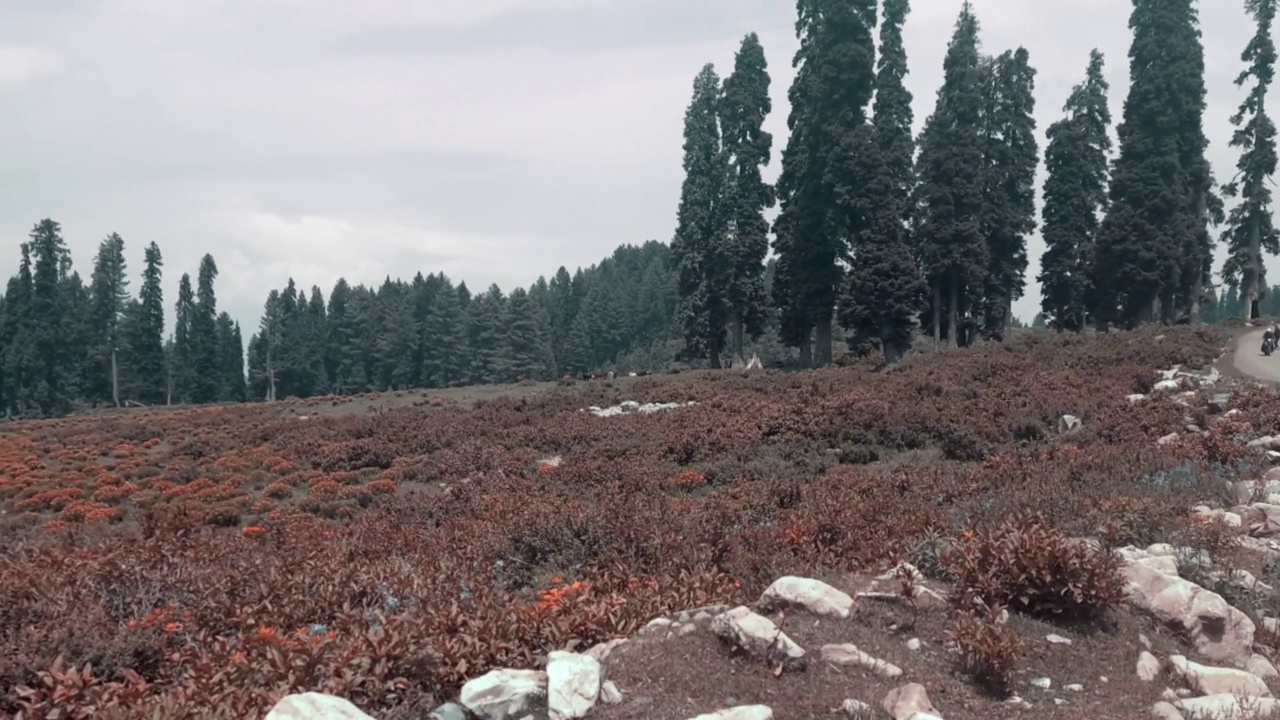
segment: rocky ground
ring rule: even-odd
[[[496,669],[467,682],[457,699],[432,711],[430,720],[539,720],[648,718],[654,720],[778,720],[823,717],[907,720],[981,720],[997,718],[1243,720],[1280,717],[1280,704],[1272,693],[1280,677],[1280,623],[1274,589],[1258,578],[1280,561],[1280,467],[1253,478],[1230,482],[1220,498],[1208,498],[1193,514],[1224,533],[1217,546],[1194,548],[1165,544],[1104,550],[1097,539],[1076,539],[1096,552],[1116,555],[1126,601],[1093,623],[1053,622],[993,609],[992,622],[1014,635],[1022,646],[1004,689],[987,691],[958,665],[961,653],[948,632],[955,588],[903,562],[884,574],[779,578],[752,606],[691,608],[672,617],[656,618],[636,636],[550,654],[543,670]],[[1164,371],[1152,392],[1178,394],[1189,407],[1186,433],[1204,432],[1189,417],[1194,408],[1216,422],[1231,415],[1231,380],[1217,370],[1195,374],[1175,369]],[[352,704],[327,695],[308,693],[284,697],[268,718],[368,718]],[[1238,438],[1275,462],[1280,461],[1280,437]],[[1080,420],[1066,415],[1059,430],[1071,433]]]

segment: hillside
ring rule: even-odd
[[[343,698],[377,718],[460,718],[459,694],[476,709],[482,685],[513,702],[512,718],[548,716],[546,700],[518,701],[526,690],[546,691],[548,653],[592,648],[602,666],[575,654],[551,656],[551,706],[562,707],[566,686],[592,696],[576,700],[589,718],[688,718],[736,705],[766,705],[779,720],[824,716],[863,700],[869,717],[906,719],[921,688],[946,720],[1015,717],[1105,720],[1148,716],[1163,692],[1212,697],[1178,702],[1186,709],[1241,688],[1257,696],[1276,679],[1276,518],[1267,453],[1280,416],[1272,391],[1208,371],[1232,339],[1224,328],[1180,327],[1084,336],[1037,334],[940,353],[910,355],[889,371],[866,365],[792,373],[711,371],[562,384],[546,383],[166,410],[115,410],[0,427],[0,570],[0,712],[35,718],[261,717],[287,695],[315,691]],[[652,412],[590,412],[626,402],[679,404]],[[1149,647],[1158,675],[1152,683],[1137,678],[1140,653]],[[806,652],[786,652],[770,621]],[[880,661],[864,670],[849,643]],[[764,658],[749,635],[765,629]],[[904,701],[889,711],[881,703],[891,692]],[[1237,568],[1257,580],[1242,588]]]

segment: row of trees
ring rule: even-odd
[[[21,244],[21,262],[0,300],[0,403],[6,416],[59,415],[81,402],[96,406],[101,404],[241,401],[245,399],[243,344],[238,324],[225,312],[218,313],[213,288],[218,269],[208,254],[200,264],[196,292],[192,291],[190,275],[181,276],[177,306],[177,325],[169,339],[164,338],[165,312],[162,288],[162,255],[155,242],[146,247],[141,287],[136,298],[130,295],[122,237],[113,233],[101,242],[88,286],[74,269],[59,223],[47,218],[32,228],[29,241]]]
[[[776,313],[782,338],[809,365],[830,363],[836,325],[844,330],[850,349],[866,353],[878,345],[891,363],[903,354],[920,326],[950,346],[1003,337],[1012,322],[1011,306],[1025,291],[1026,237],[1037,228],[1034,186],[1039,154],[1033,117],[1035,72],[1025,47],[986,56],[981,50],[979,21],[966,1],[948,47],[935,110],[915,137],[902,32],[909,0],[798,0],[796,76],[790,90],[789,135],[776,188],[762,182],[760,168],[769,164],[772,138],[760,128],[771,107],[766,59],[754,33],[743,39],[730,76],[721,83],[711,63],[698,72],[685,118],[684,180],[672,248],[680,269],[679,310],[685,353],[719,366],[725,352],[740,360],[743,336],[762,333],[761,319]],[[1119,153],[1112,159],[1104,57],[1092,50],[1083,82],[1072,90],[1061,119],[1048,129],[1042,231],[1047,247],[1041,261],[1042,308],[1050,324],[1060,330],[1198,320],[1212,287],[1213,226],[1226,221],[1224,280],[1239,287],[1246,317],[1256,317],[1265,286],[1262,253],[1280,251],[1270,212],[1269,177],[1275,172],[1275,128],[1264,107],[1276,55],[1270,36],[1276,0],[1246,0],[1258,30],[1241,55],[1247,67],[1236,82],[1250,91],[1232,120],[1237,129],[1230,143],[1241,151],[1237,177],[1217,190],[1206,156],[1204,54],[1194,0],[1133,0],[1130,89],[1118,129]],[[777,202],[781,209],[772,227],[778,274],[767,297],[760,289],[770,227],[763,214]],[[1230,215],[1224,216],[1223,196],[1239,198]]]

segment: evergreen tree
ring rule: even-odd
[[[727,237],[728,209],[724,198],[727,175],[727,166],[718,119],[721,91],[719,78],[712,64],[706,64],[694,79],[692,99],[685,115],[683,166],[685,173],[672,248],[678,270],[680,301],[677,311],[685,342],[685,357],[708,359],[712,367],[718,368],[725,345],[725,330],[728,320],[729,261]]]
[[[502,356],[505,344],[502,331],[505,299],[501,291],[496,285],[492,285],[487,292],[471,300],[468,316],[468,345],[470,352],[469,383],[484,384],[502,382]]]
[[[261,355],[261,365],[250,370],[251,380],[266,386],[262,395],[267,402],[275,402],[278,397],[278,372],[276,364],[280,347],[283,303],[280,292],[272,289],[264,305],[264,313],[260,323],[259,333],[255,339],[257,347],[251,355]]]
[[[876,0],[797,0],[797,35],[801,42],[793,63],[799,68],[789,93],[792,109],[787,121],[791,134],[782,156],[782,172],[777,185],[781,212],[775,223],[775,249],[780,257],[773,294],[781,310],[783,338],[800,346],[802,363],[824,365],[831,363],[833,322],[844,276],[839,261],[850,254],[848,239],[865,229],[866,218],[835,215],[836,197],[852,193],[860,179],[850,174],[850,155],[865,147],[866,110],[875,90],[875,50],[872,30],[876,24]],[[809,345],[811,330],[814,344],[812,352]]]
[[[217,398],[218,402],[243,402],[246,398],[244,348],[239,324],[233,320],[226,311],[220,313],[216,321],[218,372],[219,385]]]
[[[868,347],[870,339],[879,339],[886,362],[893,364],[910,348],[917,310],[924,288],[906,227],[911,191],[914,184],[914,154],[912,96],[903,83],[909,69],[901,31],[910,10],[908,0],[885,0],[880,31],[880,54],[878,59],[872,129],[868,144],[855,157],[861,162],[855,173],[866,180],[850,199],[855,205],[852,211],[865,217],[865,232],[858,235],[851,270],[847,277],[841,305],[841,324],[851,331],[850,348]]]
[[[1205,235],[1210,204],[1208,164],[1203,161],[1204,139],[1200,119],[1204,106],[1203,57],[1193,0],[1135,0],[1129,24],[1134,34],[1129,54],[1131,83],[1118,130],[1119,152],[1111,173],[1109,205],[1098,235],[1097,258],[1099,301],[1098,320],[1130,326],[1154,319],[1158,302],[1164,322],[1175,321],[1180,307],[1194,310],[1196,288],[1201,283],[1208,256]]]
[[[49,218],[38,223],[30,233],[30,253],[34,261],[29,310],[30,316],[29,335],[32,347],[31,399],[42,416],[65,414],[72,406],[79,360],[71,354],[71,342],[77,337],[73,334],[69,285],[70,256],[61,234],[61,225]]]
[[[961,321],[967,321],[980,299],[992,258],[982,233],[984,168],[982,63],[979,51],[979,22],[967,0],[958,18],[944,61],[944,84],[938,91],[936,109],[926,122],[920,141],[918,203],[922,215],[919,228],[922,260],[931,291],[931,322],[935,343],[942,339],[945,312],[945,335],[948,346],[966,345],[968,337],[960,337]]]
[[[195,302],[191,309],[189,328],[189,360],[192,374],[190,380],[190,402],[200,404],[218,401],[225,380],[223,354],[220,350],[217,326],[217,312],[214,285],[218,272],[214,258],[208,254],[202,257],[199,267]]]
[[[1101,216],[1107,205],[1108,158],[1111,148],[1109,129],[1111,118],[1107,96],[1109,86],[1103,75],[1104,56],[1095,48],[1091,53],[1084,81],[1074,87],[1063,109],[1067,116],[1048,127],[1045,158],[1047,177],[1044,185],[1043,228],[1042,233],[1046,248],[1041,260],[1041,307],[1049,325],[1059,331],[1081,332],[1089,322],[1094,303],[1095,247]]]
[[[1034,117],[1034,69],[1029,65],[1029,53],[1021,47],[1014,51],[1006,51],[989,64],[987,115],[984,119],[984,148],[986,152],[984,187],[986,197],[983,234],[986,238],[989,263],[985,279],[980,333],[987,339],[1002,339],[1012,316],[1012,302],[1024,295],[1027,264],[1026,237],[1036,226],[1034,179],[1039,160]]]
[[[184,273],[180,279],[178,297],[175,306],[176,318],[170,364],[171,387],[168,401],[189,402],[193,395],[193,386],[195,369],[192,342],[192,324],[195,313],[195,299],[189,274]]]
[[[734,70],[724,83],[720,112],[723,149],[730,166],[725,202],[729,226],[726,238],[728,275],[725,299],[728,305],[731,353],[735,364],[743,364],[744,334],[757,339],[763,331],[768,301],[763,282],[764,261],[769,249],[769,224],[762,214],[776,203],[774,189],[762,179],[762,168],[770,163],[773,137],[762,126],[772,108],[769,92],[770,80],[764,51],[755,32],[743,39],[735,60]],[[655,281],[651,273],[645,281]]]
[[[91,279],[89,325],[92,335],[89,364],[86,374],[86,399],[95,403],[110,400],[116,407],[120,407],[119,356],[123,340],[119,331],[126,304],[129,300],[123,239],[113,232],[100,245]]]
[[[1240,149],[1237,176],[1222,188],[1223,195],[1240,200],[1229,215],[1223,239],[1228,248],[1228,257],[1223,269],[1224,281],[1240,288],[1243,319],[1254,319],[1260,316],[1259,305],[1266,282],[1263,252],[1273,255],[1280,253],[1280,238],[1273,223],[1269,182],[1277,167],[1276,126],[1266,111],[1266,98],[1274,73],[1276,51],[1271,32],[1276,12],[1276,0],[1246,0],[1246,8],[1253,17],[1257,29],[1240,57],[1248,66],[1234,81],[1238,88],[1252,82],[1247,96],[1230,120],[1235,127],[1229,146]]]
[[[461,360],[466,348],[465,324],[457,292],[450,279],[440,275],[441,286],[432,303],[425,325],[422,369],[420,374],[425,387],[444,387],[463,380],[463,370]]]
[[[35,354],[34,337],[34,316],[32,310],[34,283],[30,243],[24,243],[20,246],[21,260],[18,273],[8,281],[5,296],[5,313],[1,318],[0,332],[4,339],[4,362],[6,382],[5,395],[5,412],[7,416],[24,416],[33,410],[32,389],[35,383],[38,359]]]
[[[128,380],[128,397],[143,403],[153,405],[165,402],[166,396],[164,337],[165,317],[162,284],[162,256],[157,244],[152,241],[145,250],[142,281],[136,305],[130,304],[128,332],[122,334],[126,350],[123,369]]]
[[[508,297],[505,310],[505,344],[503,356],[504,374],[508,382],[522,379],[543,380],[548,366],[549,348],[547,339],[545,319],[540,317],[540,310],[531,300],[528,292],[518,287]]]

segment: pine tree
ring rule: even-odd
[[[129,299],[123,238],[113,232],[100,245],[91,279],[89,328],[93,334],[89,366],[86,376],[86,399],[95,403],[109,399],[116,407],[120,406],[119,357],[123,340],[119,332],[121,319]]]
[[[960,337],[961,322],[968,319],[983,291],[990,262],[990,253],[982,233],[984,164],[984,146],[982,139],[983,90],[978,21],[967,0],[958,19],[944,61],[944,82],[938,93],[935,112],[927,119],[920,142],[918,203],[921,214],[919,229],[922,261],[931,292],[931,322],[935,343],[941,340],[944,330],[942,320],[945,312],[945,335],[948,346],[967,344],[967,338]]]
[[[244,350],[239,326],[226,311],[220,313],[216,321],[218,372],[219,387],[216,400],[223,403],[244,401],[246,393],[244,367]]]
[[[35,332],[32,308],[34,283],[30,243],[22,243],[19,271],[7,284],[5,296],[6,310],[0,332],[5,340],[3,359],[7,384],[4,401],[6,415],[26,416],[33,408],[32,387],[34,387],[38,361],[35,352],[34,342]]]
[[[502,374],[502,354],[505,343],[502,330],[505,299],[500,289],[493,284],[487,292],[472,299],[468,315],[468,345],[470,352],[469,382],[473,384],[483,384],[501,382]]]
[[[539,316],[539,310],[530,299],[529,293],[522,288],[515,288],[508,297],[505,309],[503,335],[505,340],[502,360],[503,374],[508,382],[524,379],[544,380],[548,363],[549,348],[546,343],[544,323]]]
[[[1097,252],[1099,320],[1130,326],[1155,319],[1157,302],[1164,322],[1174,322],[1181,308],[1194,312],[1197,291],[1207,266],[1206,226],[1211,205],[1209,169],[1203,155],[1205,143],[1200,120],[1204,104],[1203,57],[1193,0],[1135,0],[1129,24],[1134,34],[1129,54],[1131,83],[1118,130],[1119,152],[1111,173],[1109,206],[1098,235]]]
[[[1266,282],[1263,251],[1273,256],[1280,253],[1280,238],[1273,223],[1269,182],[1277,167],[1276,125],[1266,112],[1266,98],[1274,73],[1276,50],[1270,33],[1276,13],[1276,0],[1246,0],[1246,7],[1256,23],[1256,32],[1240,56],[1247,66],[1234,81],[1238,88],[1252,81],[1248,94],[1230,120],[1235,127],[1229,146],[1240,149],[1236,177],[1221,190],[1225,196],[1241,200],[1230,212],[1222,241],[1228,246],[1228,257],[1223,269],[1223,281],[1240,288],[1244,319],[1254,319],[1260,316],[1259,305]]]
[[[678,270],[680,301],[677,311],[685,342],[685,357],[706,359],[717,369],[725,346],[725,330],[728,320],[729,257],[726,236],[729,216],[724,196],[728,170],[718,119],[721,91],[719,78],[712,64],[706,64],[694,79],[692,99],[685,114],[683,166],[685,173],[672,248]]]
[[[770,80],[765,54],[756,33],[749,33],[743,40],[735,59],[734,70],[724,83],[720,112],[723,149],[729,164],[729,175],[725,201],[729,224],[726,239],[728,272],[726,295],[729,317],[731,355],[735,364],[743,364],[744,334],[757,339],[762,331],[769,299],[764,292],[763,277],[764,261],[769,249],[769,223],[764,217],[764,211],[774,206],[776,199],[774,189],[762,179],[762,168],[768,165],[771,159],[772,135],[763,129],[763,123],[773,108],[769,94]]]
[[[281,293],[277,290],[271,290],[266,300],[258,334],[255,339],[262,358],[260,369],[262,384],[265,384],[264,399],[268,402],[275,402],[278,397],[278,372],[276,364],[281,343],[282,307]],[[259,373],[251,371],[251,379]]]
[[[30,233],[30,253],[34,261],[29,310],[30,314],[29,334],[32,347],[31,398],[42,416],[62,415],[71,408],[79,360],[71,356],[71,341],[76,338],[71,327],[70,302],[68,287],[70,256],[61,234],[61,225],[49,218],[39,222]]]
[[[1084,81],[1074,87],[1063,109],[1067,116],[1048,127],[1045,159],[1047,174],[1043,190],[1042,233],[1046,248],[1041,260],[1041,307],[1050,326],[1060,331],[1080,332],[1088,325],[1094,303],[1095,247],[1101,214],[1107,207],[1108,160],[1112,144],[1108,132],[1111,121],[1107,95],[1109,86],[1103,75],[1104,56],[1095,48],[1091,53]]]
[[[865,218],[865,232],[858,235],[851,270],[847,277],[841,305],[841,324],[851,331],[850,349],[869,347],[870,341],[878,338],[887,364],[896,363],[911,346],[916,314],[924,289],[906,226],[911,190],[914,184],[914,154],[912,96],[903,83],[909,69],[901,31],[910,10],[908,0],[885,0],[880,28],[880,54],[878,59],[872,129],[868,144],[854,157],[861,163],[855,173],[866,180],[850,201],[856,204],[853,210]]]
[[[832,359],[833,322],[845,275],[838,261],[849,255],[848,238],[864,229],[866,218],[835,217],[837,195],[853,193],[860,178],[850,175],[851,155],[865,146],[866,112],[875,90],[875,50],[872,30],[876,24],[876,0],[797,0],[797,35],[801,42],[793,63],[799,67],[789,93],[792,109],[787,121],[791,133],[782,156],[782,172],[777,185],[781,213],[775,223],[775,249],[780,257],[773,295],[781,310],[783,337],[799,346],[804,364],[828,365]],[[809,346],[810,331],[814,342],[812,355]]]
[[[189,397],[191,402],[199,404],[214,402],[218,400],[225,377],[218,339],[216,298],[213,284],[219,274],[214,258],[209,254],[204,254],[199,265],[195,303],[192,307],[189,326],[189,359],[191,370]]]
[[[1012,316],[1012,302],[1024,295],[1027,264],[1026,237],[1036,226],[1034,179],[1039,160],[1034,117],[1034,79],[1036,72],[1030,65],[1028,52],[1021,47],[1014,51],[1006,51],[989,63],[987,111],[984,121],[984,148],[986,152],[984,187],[986,197],[983,233],[986,238],[989,263],[985,278],[981,324],[981,334],[988,339],[1002,339]]]
[[[189,274],[184,273],[180,279],[178,297],[175,306],[176,319],[170,363],[171,369],[171,389],[169,403],[176,399],[180,403],[190,402],[193,395],[194,367],[194,359],[192,335],[192,323],[195,312],[195,299]]]

